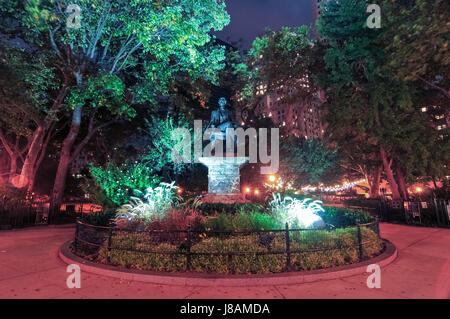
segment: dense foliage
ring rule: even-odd
[[[18,154],[24,158],[16,187],[26,187],[32,191],[35,177],[50,140],[55,140],[56,122],[69,121],[69,127],[57,136],[63,140],[58,151],[58,163],[52,195],[53,206],[59,206],[63,198],[66,179],[71,162],[76,159],[97,133],[104,132],[116,122],[135,118],[138,106],[156,110],[160,98],[171,95],[174,88],[184,81],[191,83],[201,80],[217,84],[217,73],[224,68],[225,51],[223,47],[213,42],[211,31],[219,31],[230,22],[223,0],[125,1],[103,1],[81,0],[73,2],[67,1],[0,1],[0,55],[2,59],[2,78],[13,74],[13,81],[6,82],[5,91],[9,98],[16,89],[18,106],[21,100],[25,101],[23,126],[31,129],[29,141],[19,141],[20,154],[17,150],[12,158],[13,163]],[[73,14],[66,10],[70,4],[76,4],[81,10],[80,25],[71,26]],[[15,127],[7,127],[11,133],[18,134]],[[14,67],[18,62],[24,66],[14,71]],[[15,142],[1,141],[9,145]],[[18,79],[21,84],[15,89]]]
[[[280,170],[279,174],[285,179],[294,182],[298,187],[310,185],[316,185],[320,183],[331,185],[341,180],[342,176],[340,169],[340,161],[337,149],[333,149],[323,141],[319,140],[308,140],[291,136],[281,142],[280,149]]]
[[[129,197],[132,191],[137,191],[144,192],[147,188],[156,186],[160,179],[156,175],[154,169],[145,162],[137,162],[125,163],[119,166],[118,166],[111,161],[105,168],[91,166],[91,174],[98,185],[105,193],[108,198],[117,205],[125,204],[129,201]]]
[[[216,237],[209,237],[193,244],[191,248],[191,270],[199,272],[249,274],[274,273],[284,271],[286,262],[284,254],[270,254],[285,250],[285,240],[281,234],[273,234],[268,236],[263,234],[254,234],[226,238]],[[325,231],[307,231],[299,233],[292,233],[291,248],[291,270],[308,270],[328,268],[358,262],[357,234],[355,228],[347,228],[329,232]],[[106,263],[108,258],[110,264],[126,267],[130,267],[144,270],[165,271],[169,272],[186,270],[186,257],[176,253],[183,252],[183,246],[170,243],[155,244],[146,233],[136,233],[118,232],[112,238],[111,249],[101,248],[97,260]],[[369,258],[380,253],[383,247],[382,242],[371,229],[362,228],[362,240],[367,243],[363,246],[363,258]],[[236,254],[233,258],[229,259],[229,254]]]

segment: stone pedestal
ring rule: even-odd
[[[245,199],[242,195],[240,189],[240,167],[244,164],[249,161],[249,157],[202,157],[198,159],[203,164],[208,167],[208,193],[202,200],[203,202],[220,203],[226,203],[245,202]]]

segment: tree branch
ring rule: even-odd
[[[448,99],[450,99],[450,91],[448,91],[443,88],[438,86],[431,82],[430,82],[418,75],[414,75],[415,77],[423,82],[427,85],[439,91]]]
[[[71,156],[71,161],[75,160],[82,150],[85,147],[96,132],[116,122],[118,118],[115,118],[115,119],[97,126],[97,127],[93,128],[91,125],[92,121],[90,124],[90,128],[87,134],[83,140],[77,145]],[[93,119],[92,117],[91,120]]]
[[[62,55],[55,42],[54,37],[54,33],[58,31],[60,27],[60,25],[53,30],[49,30],[50,40],[51,46],[56,53],[59,58],[63,59]]]
[[[0,141],[1,141],[5,148],[5,149],[10,156],[11,157],[13,157],[14,153],[5,136],[2,129],[0,127]]]

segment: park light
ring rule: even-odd
[[[276,180],[276,176],[274,175],[269,175],[268,179],[269,179],[270,182],[275,182]]]
[[[251,189],[248,187],[246,187],[245,190],[246,193],[250,193]]]
[[[417,187],[416,190],[419,194],[420,193],[424,190],[420,187]]]
[[[177,193],[180,194],[183,192],[182,188],[178,188]]]
[[[259,190],[257,189],[255,189],[254,193],[256,194],[254,195],[259,195]]]

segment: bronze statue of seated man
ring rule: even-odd
[[[229,128],[237,129],[240,126],[234,122],[232,118],[232,112],[226,108],[227,101],[223,96],[219,100],[219,109],[212,111],[211,115],[211,119],[209,124],[206,128],[216,128],[222,132],[216,132],[211,134],[211,143],[218,139],[220,140],[227,141],[226,134],[226,130]],[[235,147],[237,142],[235,136],[234,138]]]

